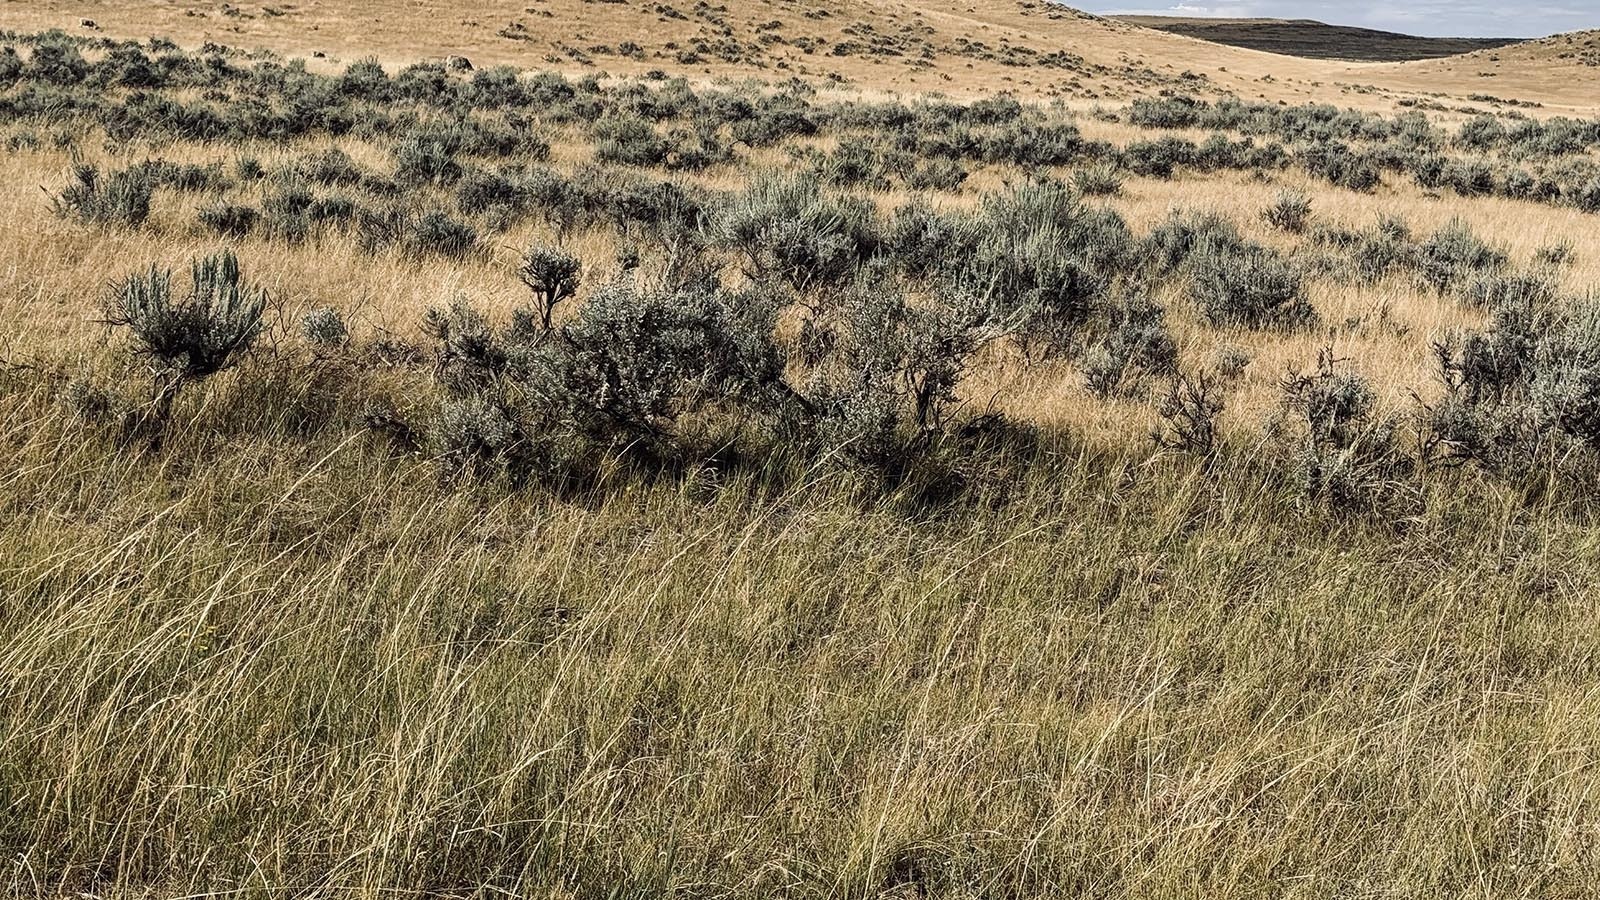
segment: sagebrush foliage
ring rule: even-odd
[[[263,331],[267,297],[265,292],[244,280],[236,255],[229,251],[195,260],[190,267],[190,291],[180,299],[173,294],[171,272],[156,267],[116,282],[106,302],[106,318],[111,324],[128,328],[136,342],[136,351],[156,364],[162,373],[182,382],[202,379],[230,367]]]

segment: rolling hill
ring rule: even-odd
[[[486,0],[469,8],[436,0],[327,0],[237,5],[206,0],[111,2],[107,0],[44,0],[0,7],[0,26],[22,32],[53,28],[119,37],[166,36],[191,47],[206,42],[344,62],[369,56],[394,65],[444,55],[468,55],[475,63],[627,74],[657,69],[703,77],[807,78],[872,91],[969,96],[999,92],[1093,102],[1118,101],[1168,90],[1300,102],[1312,99],[1383,110],[1404,96],[1536,95],[1548,109],[1579,113],[1597,108],[1600,86],[1593,36],[1579,35],[1428,61],[1392,63],[1296,58],[1217,44],[1034,0],[977,5],[947,0],[754,0],[748,3],[546,0]]]
[[[1256,19],[1226,19],[1150,16],[1117,16],[1119,20],[1149,28],[1227,45],[1299,57],[1377,62],[1398,62],[1454,56],[1481,50],[1492,50],[1518,42],[1513,39],[1429,38],[1355,27],[1334,25],[1312,20]]]

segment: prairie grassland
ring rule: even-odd
[[[1291,514],[1249,474],[1073,451],[1050,469],[1026,468],[1007,503],[927,516],[841,497],[825,478],[804,479],[776,497],[749,483],[648,485],[574,502],[499,490],[441,491],[428,464],[397,464],[355,439],[293,440],[269,398],[252,405],[232,387],[215,401],[232,415],[177,434],[160,458],[133,459],[63,421],[40,390],[7,391],[4,545],[4,838],[12,893],[91,891],[98,895],[827,896],[1585,896],[1596,876],[1596,532],[1494,486],[1452,487],[1403,528]]]
[[[596,159],[652,146],[692,113],[668,111],[626,141],[603,131],[664,96],[700,117],[781,94],[773,85],[538,82],[562,100],[494,104],[495,78],[426,69],[434,99],[394,99],[399,72],[252,91],[274,62],[171,51],[172,84],[135,90],[82,77],[44,89],[26,67],[1,104],[0,223],[0,883],[9,895],[127,897],[1589,897],[1600,880],[1600,536],[1594,525],[1596,357],[1581,345],[1600,274],[1600,231],[1586,189],[1600,133],[1536,154],[1514,138],[1463,150],[1465,112],[1447,110],[1364,191],[1335,186],[1307,162],[1341,138],[1322,132],[1283,139],[1282,157],[1212,165],[1201,130],[1135,126],[1127,108],[830,108],[831,94],[805,101],[818,133],[735,140],[748,110],[713,129],[728,154],[691,170]],[[128,276],[225,248],[270,298],[262,333],[221,372],[195,375],[162,414],[153,398],[185,362],[157,356],[149,323],[107,326]],[[782,362],[769,380],[711,396],[729,348],[672,318],[667,351],[604,312],[612,282],[661,272],[668,289],[735,311],[780,295],[783,315],[737,335]],[[1156,448],[1173,388],[1235,355],[1215,447]],[[752,242],[800,219],[802,249],[832,256],[858,199],[881,234],[871,253],[803,285]],[[1261,286],[1216,274],[1216,266],[1287,271],[1316,318],[1231,319],[1205,304],[1207,277],[1248,298]],[[519,268],[530,245],[580,257],[583,283],[551,328],[529,337]],[[74,162],[95,166],[99,185],[154,159],[197,170],[150,176],[149,215],[62,201]],[[1489,356],[1525,336],[1526,379],[1507,373],[1478,399],[1432,346],[1459,332]],[[668,390],[660,404],[596,437],[591,397],[559,394],[583,365],[608,366],[606,392]],[[919,201],[976,242],[911,273],[924,242],[895,243],[892,217]],[[893,155],[895,134],[950,140],[964,179],[925,190]],[[1094,353],[1112,354],[1132,309],[1157,317],[1136,350],[1170,343],[1174,359],[1130,363],[1093,391]],[[745,243],[729,222],[761,210],[760,186],[778,170],[822,213],[767,222]],[[441,211],[476,237],[456,253],[446,231],[370,240],[388,203]],[[1187,262],[1159,263],[1174,212],[1220,216]],[[1430,155],[1490,166],[1492,191],[1424,185]],[[400,171],[441,121],[479,143],[439,153],[431,180]],[[486,317],[478,358],[450,340],[447,309],[460,296]],[[1399,125],[1353,117],[1357,163],[1401,146]],[[883,394],[813,389],[865,361],[895,374]],[[849,424],[764,410],[772,380]],[[1305,229],[1276,230],[1261,215],[1288,190],[1311,201]],[[941,307],[982,263],[993,313]],[[585,195],[572,223],[524,196],[556,182]],[[955,383],[926,420],[902,381],[930,380],[951,368]],[[1168,176],[1136,173],[1168,151],[1138,147],[1162,136],[1192,141]],[[332,109],[351,123],[267,137],[238,133],[263,121],[295,127]],[[317,343],[301,324],[324,307],[349,327],[348,339]],[[692,229],[647,228],[614,213],[663,216],[698,203]],[[450,422],[464,407],[515,433],[505,444]],[[1117,191],[1088,198],[1067,186],[1091,170],[1112,171]],[[1480,447],[1442,415],[1449,399],[1492,436]],[[1484,251],[1438,269],[1437,234]],[[630,388],[628,366],[647,351],[677,354]],[[1034,151],[1069,123],[1070,153],[1038,163]],[[1043,309],[1072,326],[1038,337],[1019,323]],[[352,205],[311,227],[298,218],[313,199]],[[504,208],[468,201],[479,181],[518,196]],[[1478,298],[1527,277],[1550,296]],[[258,217],[234,234],[208,211],[232,206]],[[804,320],[836,328],[809,363]],[[1360,278],[1361,240],[1395,256]],[[669,283],[673,253],[713,269]],[[703,310],[639,289],[641,309]],[[864,144],[884,170],[843,176]],[[1296,383],[1330,346],[1338,371]],[[178,133],[190,121],[225,123],[207,140]],[[875,319],[873,301],[900,290],[911,299]],[[1549,189],[1512,190],[1521,166]],[[870,343],[911,346],[885,363]],[[87,47],[91,71],[118,48]],[[624,336],[586,345],[596,324]],[[1084,297],[1051,292],[1081,276]]]
[[[1594,116],[1600,94],[1600,69],[1592,66],[1596,35],[1586,32],[1437,60],[1387,64],[1305,59],[1229,47],[1091,16],[1063,6],[1030,0],[976,4],[957,0],[750,0],[735,4],[484,0],[467,7],[431,0],[346,0],[337,4],[221,4],[205,0],[132,0],[111,4],[90,0],[38,0],[5,8],[0,25],[28,33],[57,28],[78,34],[140,40],[161,35],[193,48],[206,42],[308,58],[313,65],[344,64],[372,55],[395,67],[461,53],[481,64],[638,75],[657,68],[692,78],[733,77],[843,79],[854,89],[915,95],[938,91],[969,99],[1003,89],[1029,98],[1058,97],[1119,102],[1169,89],[1202,87],[1240,96],[1298,103],[1315,100],[1385,111],[1399,98],[1463,101],[1485,93],[1542,104],[1552,113]]]
[[[1224,417],[1240,433],[1253,433],[1278,404],[1283,373],[1304,369],[1329,345],[1357,371],[1375,375],[1384,409],[1408,410],[1415,395],[1431,397],[1440,387],[1428,341],[1454,330],[1483,325],[1485,314],[1401,275],[1367,285],[1314,280],[1307,291],[1329,327],[1293,332],[1214,327],[1183,304],[1181,284],[1158,289],[1185,362],[1203,367],[1218,347],[1238,347],[1253,359]],[[1402,183],[1373,194],[1351,194],[1290,171],[1265,180],[1248,173],[1190,174],[1171,180],[1129,177],[1119,195],[1104,201],[1141,234],[1155,228],[1175,210],[1214,212],[1237,224],[1254,240],[1289,250],[1302,240],[1272,231],[1259,218],[1281,190],[1297,190],[1311,199],[1319,225],[1363,228],[1388,215],[1399,215],[1424,234],[1461,220],[1524,266],[1543,248],[1570,243],[1576,261],[1559,273],[1562,288],[1577,294],[1600,282],[1600,233],[1591,214],[1504,199],[1439,196]],[[193,223],[206,198],[177,194],[158,199],[149,229],[133,234],[92,230],[44,216],[42,194],[23,190],[0,199],[0,241],[12,251],[0,346],[26,359],[40,346],[87,366],[107,351],[110,332],[92,326],[108,281],[128,273],[104,269],[103,260],[178,267],[220,243]],[[462,260],[365,254],[353,239],[335,234],[303,246],[248,242],[237,248],[256,280],[285,305],[281,315],[290,325],[312,308],[333,302],[364,334],[390,333],[421,341],[420,312],[462,295],[501,318],[526,301],[514,271],[523,246],[559,240],[550,226],[526,222],[495,236],[484,252]],[[1108,404],[1089,395],[1070,365],[1022,365],[1004,354],[971,375],[967,395],[1042,426],[1078,429],[1112,446],[1140,440],[1148,433],[1160,397],[1147,394]],[[388,165],[384,149],[366,142],[314,140],[289,146],[214,148],[181,145],[160,152],[172,162],[230,165],[239,156],[286,162],[336,148],[377,169]],[[53,186],[63,181],[71,160],[65,152],[45,151],[0,157],[0,173],[12,184]],[[936,199],[942,210],[972,209],[985,193],[1003,190],[1019,173],[1001,170],[975,172],[967,189]],[[783,166],[782,154],[760,154],[746,166],[688,179],[712,189],[735,190],[764,169]],[[619,238],[603,227],[560,238],[583,260],[608,260],[616,255]],[[114,170],[150,157],[146,150],[107,155],[89,148],[77,154]],[[873,195],[885,210],[908,203],[915,195],[900,188]],[[1125,127],[1096,128],[1085,122],[1085,135],[1115,139],[1138,133]],[[565,145],[569,164],[588,159],[576,143]]]

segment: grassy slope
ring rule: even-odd
[[[765,499],[736,484],[716,494],[662,485],[588,502],[438,489],[429,466],[397,465],[364,441],[262,439],[279,410],[251,405],[236,384],[217,398],[239,421],[185,436],[161,458],[131,459],[62,423],[38,394],[7,393],[3,592],[6,785],[42,784],[0,806],[0,835],[28,854],[11,887],[99,885],[100,896],[152,883],[159,895],[236,889],[354,895],[494,887],[531,896],[787,895],[1078,896],[1580,896],[1600,870],[1586,830],[1598,814],[1591,755],[1597,745],[1595,533],[1488,491],[1441,503],[1400,531],[1297,516],[1269,496],[1235,491],[1247,477],[1092,457],[1020,483],[1010,505],[924,518],[850,502],[822,483]],[[104,852],[114,868],[84,866]]]
[[[580,0],[486,0],[465,10],[451,3],[357,0],[336,4],[224,4],[201,0],[109,4],[95,0],[43,0],[0,7],[0,26],[28,30],[57,27],[80,32],[85,18],[111,36],[140,37],[158,33],[195,46],[205,40],[308,57],[318,51],[346,61],[372,54],[391,64],[464,52],[479,62],[583,69],[567,51],[634,40],[646,58],[593,57],[604,71],[639,72],[658,67],[700,76],[753,74],[767,78],[837,74],[866,89],[911,92],[943,91],[968,96],[1001,90],[1085,100],[1121,99],[1166,88],[1184,71],[1205,75],[1216,89],[1293,102],[1331,98],[1343,104],[1387,109],[1398,96],[1492,93],[1591,114],[1600,96],[1600,68],[1583,65],[1566,46],[1536,42],[1507,55],[1477,54],[1439,64],[1411,63],[1389,65],[1286,58],[1153,31],[1038,2],[967,3],[962,0],[846,0],[842,2],[755,0],[701,15],[690,2],[664,3],[681,15],[661,15],[655,2],[593,3]],[[685,47],[697,37],[714,41],[730,36],[747,46],[756,45],[767,24],[788,43],[772,44],[742,63],[722,63],[711,56],[689,67],[678,63],[670,43]],[[960,41],[978,42],[995,52],[1012,45],[1043,53],[1063,51],[1080,56],[1089,68],[1079,71],[1011,66],[959,53]],[[866,42],[863,33],[899,41],[901,56],[832,55],[840,41]],[[825,41],[811,54],[798,46],[805,37]],[[925,46],[934,56],[922,65]]]
[[[308,441],[296,433],[310,390],[294,373],[227,376],[183,410],[185,427],[160,456],[130,454],[71,422],[29,372],[1,371],[0,384],[0,624],[0,790],[0,883],[12,894],[176,895],[228,890],[378,897],[398,891],[578,896],[691,894],[761,896],[1584,896],[1600,874],[1597,855],[1596,532],[1587,521],[1469,477],[1402,522],[1337,521],[1297,510],[1244,471],[1204,472],[1142,451],[1147,405],[1091,405],[1061,371],[1009,386],[1013,403],[1107,451],[1062,442],[1058,464],[1017,476],[1007,505],[974,503],[933,515],[900,498],[864,505],[822,478],[773,497],[750,485],[644,484],[600,498],[441,488],[433,467],[335,427]],[[92,367],[110,354],[91,320],[110,257],[175,263],[212,242],[189,231],[190,201],[164,197],[149,232],[108,236],[47,218],[32,188],[2,198],[4,349]],[[514,297],[506,254],[461,265],[364,259],[344,243],[289,249],[258,241],[243,249],[250,270],[295,303],[354,302],[380,324],[413,328],[420,309],[461,289],[501,311]],[[1405,186],[1362,197],[1304,183],[1323,218],[1358,226],[1396,210],[1425,230],[1459,214],[1520,259],[1562,236],[1576,239],[1575,283],[1595,282],[1600,249],[1592,217],[1530,204],[1427,196]],[[1351,333],[1339,347],[1396,398],[1426,382],[1421,336],[1457,320],[1456,307],[1389,283],[1314,298],[1331,321],[1391,303],[1411,335]],[[1226,176],[1163,183],[1134,179],[1116,204],[1141,231],[1174,206],[1209,205],[1249,224],[1277,187]],[[1255,417],[1284,366],[1305,364],[1324,337],[1250,334]],[[65,153],[6,154],[8,183],[55,183]],[[1216,334],[1184,331],[1187,354],[1205,354]],[[381,32],[372,52],[404,53],[399,31]],[[352,145],[356,157],[383,165],[382,151]],[[89,10],[110,31],[121,11]]]

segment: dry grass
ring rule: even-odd
[[[847,502],[821,482],[766,500],[737,483],[710,494],[663,485],[573,504],[533,495],[439,491],[427,466],[396,464],[360,441],[331,439],[316,446],[211,427],[186,434],[162,459],[131,459],[62,422],[42,396],[7,392],[3,612],[0,838],[14,895],[88,889],[98,896],[253,895],[790,896],[1585,896],[1596,875],[1595,577],[1593,532],[1488,489],[1441,501],[1402,532],[1290,515],[1270,495],[1237,492],[1251,477],[1087,456],[1026,479],[1008,506],[925,520]]]
[[[967,3],[962,0],[853,0],[826,3],[755,0],[702,16],[691,2],[668,3],[682,18],[662,15],[654,2],[600,3],[577,0],[485,0],[465,10],[452,3],[355,0],[334,4],[225,4],[202,0],[108,4],[94,0],[42,0],[0,8],[0,27],[32,32],[54,27],[81,34],[87,18],[105,35],[143,39],[155,33],[194,47],[205,41],[307,57],[319,52],[344,63],[371,55],[394,65],[463,53],[478,62],[637,74],[655,68],[704,77],[844,77],[857,89],[915,94],[937,90],[971,98],[1003,89],[1025,96],[1060,96],[1085,102],[1124,99],[1186,84],[1179,77],[1184,71],[1204,75],[1215,90],[1290,102],[1333,99],[1345,105],[1386,110],[1399,98],[1464,98],[1481,93],[1544,103],[1549,114],[1593,115],[1600,92],[1600,69],[1582,62],[1590,34],[1433,61],[1385,64],[1299,59],[1220,45],[1108,20],[1040,2]],[[994,52],[1016,46],[1042,54],[1063,50],[1085,61],[1077,70],[1014,66],[957,52],[962,41],[982,43]],[[758,49],[762,33],[780,34],[787,42],[754,50],[746,60],[730,64],[711,56],[686,67],[675,56],[696,39],[721,40],[724,26],[744,46]],[[863,39],[844,30],[863,23],[876,35],[903,40],[900,56],[832,55],[835,44]],[[590,53],[592,66],[584,66],[569,53],[632,39],[645,50],[644,60]],[[799,48],[800,37],[827,42],[810,54]],[[924,45],[934,54],[926,66],[920,58]]]
[[[1376,380],[1384,409],[1404,411],[1439,389],[1429,342],[1453,329],[1482,325],[1483,314],[1417,285],[1406,275],[1368,286],[1316,278],[1308,287],[1325,327],[1296,332],[1220,329],[1205,323],[1184,296],[1181,282],[1160,292],[1187,364],[1204,367],[1220,345],[1244,349],[1254,360],[1230,405],[1228,421],[1238,435],[1251,437],[1276,406],[1284,372],[1308,368],[1324,346]],[[1316,223],[1364,228],[1385,215],[1399,215],[1424,235],[1458,219],[1525,266],[1539,249],[1567,241],[1578,260],[1562,272],[1562,288],[1578,294],[1600,281],[1600,237],[1587,213],[1521,201],[1431,195],[1411,185],[1388,186],[1373,194],[1353,194],[1291,171],[1263,180],[1249,173],[1188,174],[1173,180],[1129,178],[1120,194],[1105,201],[1142,235],[1177,210],[1211,211],[1235,221],[1251,239],[1290,250],[1294,241],[1269,229],[1258,216],[1286,186],[1310,196]],[[21,190],[0,200],[0,243],[15,248],[0,330],[0,352],[28,359],[39,346],[89,365],[106,349],[106,332],[83,326],[97,317],[105,282],[126,272],[108,271],[93,261],[113,259],[175,267],[222,244],[193,222],[201,199],[171,192],[160,197],[144,234],[92,230],[46,217],[44,195]],[[238,249],[254,277],[278,300],[290,322],[309,309],[331,305],[346,313],[363,337],[385,332],[420,341],[421,313],[461,295],[501,318],[527,300],[514,274],[521,249],[533,241],[554,242],[555,234],[543,226],[523,225],[489,238],[485,251],[461,261],[364,254],[352,238],[335,233],[304,246],[252,239]],[[1022,367],[1008,357],[974,375],[966,389],[969,404],[996,409],[1044,426],[1080,431],[1107,447],[1140,442],[1147,433],[1159,398],[1151,394],[1108,405],[1090,395],[1070,364]],[[238,156],[260,157],[269,166],[335,145],[379,170],[388,165],[384,149],[356,141],[323,139],[286,146],[183,147],[161,152],[173,161],[230,164]],[[70,159],[65,152],[48,151],[0,156],[0,176],[10,184],[61,184]],[[565,239],[590,266],[590,285],[611,273],[618,242],[610,230],[598,229]],[[783,152],[768,151],[691,180],[716,189],[735,189],[769,166],[785,164]],[[1016,173],[992,166],[977,172],[960,194],[936,198],[942,208],[970,208],[984,192],[1002,189]],[[1085,136],[1124,142],[1150,134],[1129,127],[1084,121]],[[589,160],[588,146],[572,135],[556,157],[576,166]],[[86,158],[112,167],[131,165],[149,155],[137,152],[119,156],[89,153]],[[873,196],[886,211],[914,196],[898,189]]]
[[[963,397],[1043,428],[1036,457],[978,460],[971,494],[939,505],[910,489],[874,492],[831,469],[613,477],[578,494],[443,480],[431,459],[400,453],[338,416],[317,420],[322,382],[266,356],[187,395],[159,452],[78,420],[62,402],[62,376],[88,372],[136,392],[145,378],[96,320],[107,281],[150,262],[176,266],[220,243],[194,225],[198,198],[163,191],[143,230],[93,229],[50,217],[38,186],[60,184],[70,156],[48,149],[1,157],[0,242],[0,695],[0,890],[17,897],[624,897],[1583,898],[1600,882],[1599,552],[1590,499],[1463,471],[1417,477],[1401,512],[1347,517],[1295,503],[1260,440],[1285,370],[1306,368],[1329,343],[1398,412],[1436,389],[1427,339],[1482,315],[1397,276],[1368,287],[1319,278],[1310,289],[1327,329],[1254,332],[1206,325],[1175,283],[1159,289],[1187,368],[1231,344],[1254,357],[1226,414],[1232,452],[1207,465],[1151,451],[1155,391],[1100,402],[1067,363],[1024,366],[1002,349],[972,373]],[[464,50],[480,61],[523,61],[581,13],[591,34],[630,34],[642,5],[558,3],[532,41],[504,48],[483,36],[520,13],[495,3],[443,16],[437,4],[352,3],[232,21],[188,1],[156,7],[49,1],[0,13],[0,24],[29,28],[92,16],[107,33],[151,32],[395,60]],[[1261,242],[1289,247],[1258,215],[1284,187],[1307,193],[1317,222],[1360,227],[1396,213],[1424,234],[1458,217],[1523,264],[1540,248],[1568,239],[1578,254],[1562,285],[1574,293],[1600,282],[1600,234],[1591,215],[1531,202],[1430,196],[1407,185],[1356,195],[1291,173],[1136,179],[1108,202],[1141,234],[1178,208],[1217,210]],[[513,273],[517,252],[546,229],[520,225],[462,262],[365,253],[339,233],[298,246],[252,237],[237,247],[248,273],[282,303],[281,338],[303,310],[331,304],[351,317],[360,342],[384,331],[417,341],[422,310],[463,293],[497,316],[525,299]],[[1275,97],[1356,68],[1211,49],[1088,20],[919,6],[941,32],[1034,28],[1041,42],[1071,31],[1084,54],[1140,53],[1241,79],[1284,65]],[[335,141],[283,145],[86,148],[91,162],[283,160]],[[421,408],[429,397],[426,372],[344,372],[363,392]],[[785,157],[774,149],[696,178],[726,189]],[[1019,173],[991,166],[940,205],[963,206]],[[596,229],[573,244],[600,277],[618,239]],[[559,136],[554,163],[567,170],[589,157],[576,132]],[[1150,133],[1084,120],[1085,135],[1124,142]],[[904,8],[860,2],[818,28]],[[382,169],[384,147],[340,139],[352,157]],[[976,65],[945,86],[974,91],[998,70]],[[1423,89],[1407,66],[1358,70]],[[740,22],[768,17],[764,2],[729,14]],[[904,72],[869,86],[909,90]]]

